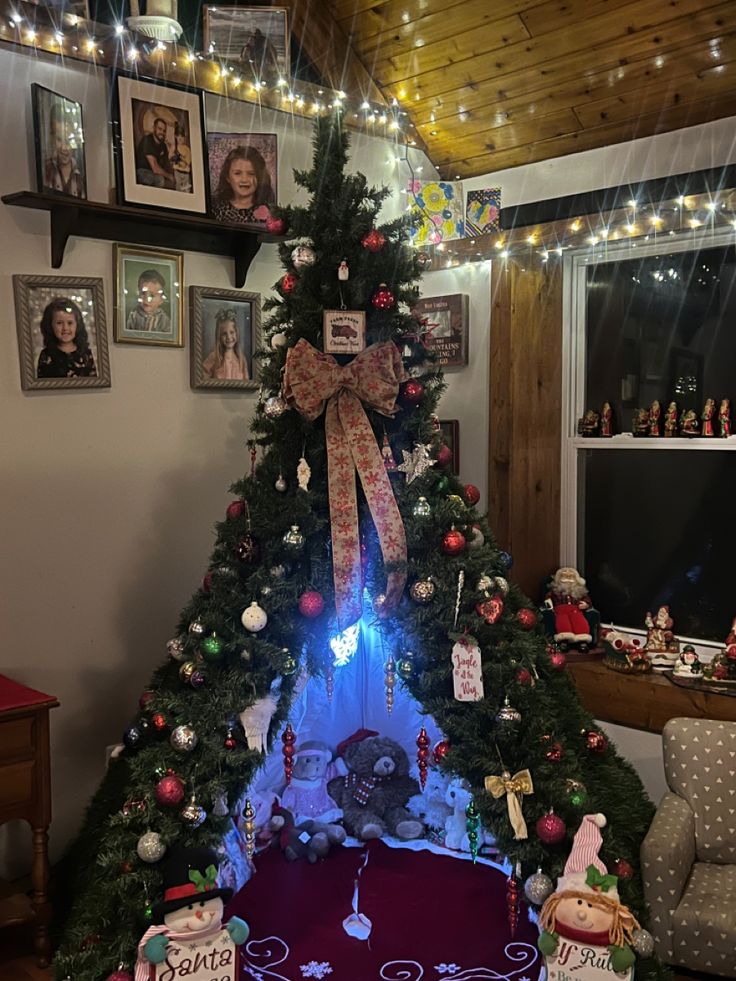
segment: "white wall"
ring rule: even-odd
[[[0,211],[0,308],[3,312],[6,357],[0,362],[0,538],[3,548],[3,586],[0,597],[3,638],[0,672],[59,697],[62,706],[51,715],[54,818],[51,831],[52,858],[76,830],[84,807],[102,772],[106,745],[118,742],[153,667],[161,660],[181,609],[201,579],[214,540],[212,528],[228,502],[227,488],[248,466],[245,440],[257,393],[193,392],[189,386],[189,344],[184,350],[111,344],[112,389],[21,392],[11,276],[15,273],[102,276],[110,330],[112,315],[112,244],[71,238],[61,271],[49,268],[48,214],[1,206]],[[29,84],[35,81],[84,104],[89,199],[111,201],[107,76],[71,62],[63,66],[6,49],[0,50],[1,149],[0,194],[35,188]],[[450,377],[443,417],[459,418],[468,467],[463,476],[479,485],[486,500],[488,316],[488,274],[460,269],[429,276],[429,292],[471,292],[471,367]],[[293,198],[292,168],[311,166],[311,123],[212,98],[207,104],[211,128],[276,132],[279,138],[281,202]],[[373,183],[390,183],[400,178],[385,141],[353,135],[352,159]],[[231,260],[187,252],[184,262],[185,284],[233,287]],[[251,268],[245,288],[268,295],[281,272],[275,246],[262,246]],[[25,827],[5,826],[0,829],[0,867],[12,852],[12,872],[22,871],[29,852]],[[398,194],[388,208],[400,209],[405,203]],[[467,398],[468,380],[479,398]]]

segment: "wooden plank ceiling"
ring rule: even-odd
[[[736,0],[484,0],[326,0],[331,12],[353,51],[388,100],[396,98],[407,112],[442,177],[468,177],[658,133],[736,114]]]

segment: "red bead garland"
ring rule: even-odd
[[[291,782],[293,771],[293,758],[295,751],[296,736],[290,723],[287,723],[286,727],[281,737],[283,745],[282,752],[284,759],[284,769],[287,786]]]
[[[422,726],[416,740],[417,749],[417,762],[419,773],[421,789],[424,790],[426,784],[427,776],[429,753],[430,740],[424,726]]]

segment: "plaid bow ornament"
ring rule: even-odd
[[[335,597],[339,629],[344,629],[359,619],[362,612],[362,580],[355,472],[359,476],[377,533],[385,565],[390,568],[381,615],[386,616],[398,605],[406,580],[406,537],[402,520],[374,433],[364,409],[364,404],[385,416],[393,416],[397,410],[396,398],[405,374],[399,350],[392,342],[371,345],[345,366],[340,366],[332,356],[319,351],[303,338],[288,351],[283,382],[284,396],[305,418],[313,421],[325,410],[325,429],[328,463],[328,481]]]

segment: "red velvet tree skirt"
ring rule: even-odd
[[[376,840],[367,845],[368,861],[359,878],[358,909],[373,922],[368,940],[352,938],[343,929],[343,920],[351,914],[355,879],[365,860],[365,848],[338,848],[324,861],[312,866],[305,862],[288,863],[278,851],[267,851],[256,858],[257,873],[228,904],[227,915],[239,915],[250,924],[251,933],[242,955],[241,979],[261,981],[300,981],[304,978],[352,981],[538,981],[542,964],[536,948],[537,931],[522,908],[514,939],[510,937],[506,909],[506,876],[495,868],[425,851],[394,850]]]

